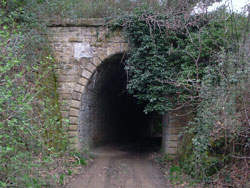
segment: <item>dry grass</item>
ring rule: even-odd
[[[76,0],[72,1],[64,0],[53,0],[47,1],[41,5],[40,15],[52,18],[56,16],[64,17],[68,17],[93,18],[104,18],[130,14],[135,8],[142,7],[150,7],[154,9],[160,9],[164,7],[158,4],[158,0],[139,0],[135,1],[127,0]]]

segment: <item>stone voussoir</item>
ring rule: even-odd
[[[72,125],[78,125],[78,117],[70,117],[72,116],[69,117],[70,123]]]
[[[106,52],[106,48],[105,51],[105,52],[100,53],[99,52],[98,57],[102,63],[107,57],[108,59],[108,56]]]
[[[69,116],[74,117],[79,117],[79,110],[74,108],[70,108],[69,115]]]
[[[89,79],[91,77],[92,73],[86,69],[84,69],[81,75],[83,77],[87,79]]]
[[[78,125],[70,125],[68,128],[69,131],[77,131],[78,129]]]
[[[91,72],[91,73],[95,71],[96,67],[95,65],[94,65],[90,62],[86,65],[86,69],[90,72]]]
[[[69,138],[73,138],[77,136],[77,131],[68,131],[68,136]]]
[[[94,57],[92,61],[92,62],[96,67],[101,64],[101,59],[100,61],[99,57]]]
[[[84,85],[77,84],[74,89],[74,91],[78,92],[79,93],[83,93],[83,91],[85,87]]]
[[[78,84],[83,85],[81,86],[86,86],[88,82],[88,79],[87,79],[83,77],[82,77],[78,80]]]
[[[81,93],[74,91],[72,94],[72,99],[80,101],[82,96],[82,93]]]
[[[80,108],[81,102],[77,100],[72,100],[70,107],[78,109]]]

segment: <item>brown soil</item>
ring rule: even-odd
[[[127,147],[124,148],[112,146],[113,147],[103,147],[96,150],[92,153],[96,156],[95,163],[91,166],[83,171],[83,173],[70,183],[67,188],[160,188],[164,188],[168,187],[167,182],[165,178],[158,168],[153,164],[152,160],[153,156],[153,152],[141,150],[137,147],[133,148]]]

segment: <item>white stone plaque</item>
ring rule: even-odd
[[[85,57],[85,58],[89,58],[93,57],[93,48],[89,45],[91,44],[85,43],[75,43],[74,46],[74,57],[76,60],[80,60],[80,58]]]

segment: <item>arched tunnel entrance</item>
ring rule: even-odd
[[[156,150],[160,148],[161,138],[161,124],[160,117],[155,114],[145,114],[143,111],[144,105],[138,103],[137,99],[129,94],[126,89],[127,75],[125,71],[123,62],[121,62],[123,58],[123,54],[117,54],[104,61],[97,69],[90,79],[85,92],[82,97],[79,127],[80,135],[80,140],[83,146],[87,146],[91,148],[113,144],[128,145],[133,146],[129,149],[139,149],[135,147],[140,145],[142,149]]]

